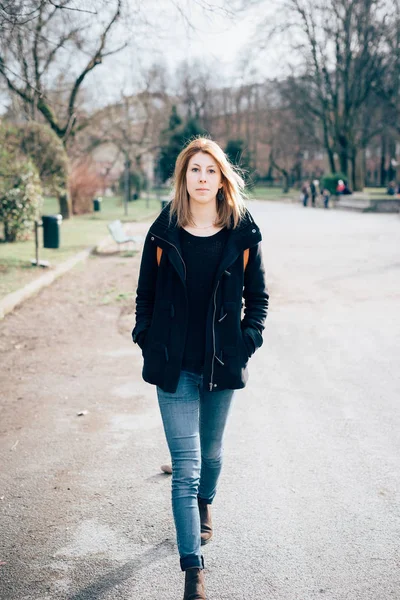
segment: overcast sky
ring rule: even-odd
[[[282,58],[283,44],[270,44],[267,52],[260,52],[260,41],[264,37],[259,25],[266,20],[270,24],[279,12],[278,7],[281,0],[208,0],[211,10],[207,11],[201,5],[205,0],[128,0],[130,12],[128,20],[122,20],[113,29],[108,48],[116,48],[124,41],[129,40],[129,47],[104,59],[103,64],[95,68],[84,81],[84,97],[87,108],[98,108],[118,99],[123,91],[127,95],[138,89],[141,73],[155,63],[162,65],[167,75],[166,79],[173,90],[173,73],[182,60],[198,60],[210,79],[210,85],[226,85],[283,76],[284,71]],[[64,55],[65,63],[71,71],[70,78],[76,77],[87,60],[87,54],[80,55],[81,65],[78,58],[66,51]],[[225,1],[229,7],[240,2],[250,7],[245,11],[227,17],[221,8]],[[103,0],[101,14],[107,19],[107,11],[115,11],[115,3]],[[86,33],[96,36],[94,27],[90,22]],[[3,111],[7,103],[7,96],[2,94]],[[251,49],[251,61],[247,60]],[[58,72],[64,68],[58,64]],[[96,9],[101,4],[96,2]]]
[[[181,61],[198,59],[209,68],[210,78],[223,84],[225,79],[228,84],[239,81],[278,77],[282,76],[282,49],[275,43],[261,53],[256,39],[260,34],[256,27],[267,18],[270,22],[276,10],[271,2],[258,3],[251,9],[229,18],[218,9],[220,5],[219,0],[209,2],[217,10],[209,12],[200,7],[195,0],[179,0],[186,17],[194,27],[187,26],[186,18],[181,16],[172,6],[170,0],[156,0],[153,11],[149,2],[145,3],[150,26],[143,35],[141,28],[132,36],[130,49],[107,59],[102,67],[93,71],[93,81],[97,83],[92,89],[97,91],[91,101],[102,104],[111,101],[123,89],[128,92],[137,72],[154,63],[162,63],[172,78],[173,72]],[[249,55],[249,47],[252,54],[251,63],[242,68],[242,63]]]

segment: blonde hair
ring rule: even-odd
[[[237,226],[245,211],[245,207],[244,180],[232,165],[224,152],[217,143],[208,138],[200,137],[189,142],[179,155],[176,161],[174,175],[174,188],[170,215],[176,215],[178,227],[183,227],[187,225],[193,225],[189,202],[189,195],[187,190],[186,175],[189,162],[192,157],[199,152],[208,154],[213,158],[220,169],[222,187],[217,196],[217,215],[216,225],[229,228]]]

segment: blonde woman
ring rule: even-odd
[[[234,391],[244,387],[248,377],[247,364],[250,357],[262,344],[262,335],[268,307],[268,300],[262,256],[260,231],[244,204],[244,182],[229,162],[222,149],[211,139],[199,138],[190,142],[179,155],[175,166],[173,199],[151,226],[145,241],[139,276],[136,303],[136,323],[131,337],[142,349],[144,361],[143,380],[157,386],[158,401],[172,461],[172,504],[181,568],[185,573],[184,600],[205,600],[205,593],[201,547],[212,539],[211,505],[215,496],[222,463],[222,441]]]

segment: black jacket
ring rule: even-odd
[[[261,248],[261,232],[247,210],[239,225],[234,229],[230,229],[227,242],[216,274],[207,317],[205,359],[203,379],[210,391],[244,388],[248,378],[247,363],[252,353],[263,344],[262,334],[267,313],[269,296],[266,287]],[[167,205],[150,228],[145,241],[140,270],[136,301],[136,323],[132,333],[133,340],[141,346],[144,359],[143,380],[158,386],[167,392],[175,392],[178,385],[186,337],[188,309],[186,287],[186,268],[180,248],[179,231],[174,216],[170,224],[169,215],[170,205]],[[250,248],[247,267],[244,272],[243,251]],[[157,246],[163,249],[160,265],[157,264]],[[244,316],[241,315],[244,298]]]

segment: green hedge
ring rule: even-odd
[[[336,194],[336,190],[338,183],[339,179],[340,180],[346,181],[346,176],[342,173],[332,173],[325,175],[322,179],[322,189],[326,188],[327,189],[329,190],[330,194]]]

